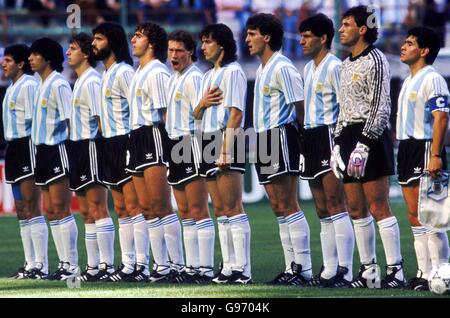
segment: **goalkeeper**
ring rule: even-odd
[[[399,288],[404,286],[403,262],[400,249],[400,235],[397,220],[392,214],[389,202],[389,176],[394,174],[393,146],[389,136],[388,125],[391,108],[390,93],[390,72],[388,62],[384,54],[373,46],[377,38],[378,32],[374,19],[375,15],[367,6],[357,6],[349,9],[343,16],[339,30],[341,43],[350,50],[350,56],[343,62],[341,71],[340,104],[340,111],[335,132],[334,145],[330,162],[331,167],[336,176],[343,179],[348,208],[352,218],[361,264],[359,273],[350,286],[354,288],[389,288]],[[376,257],[375,246],[375,231],[374,220],[377,222],[385,253],[387,266],[385,278],[380,282],[380,272]]]

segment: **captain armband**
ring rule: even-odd
[[[446,112],[450,112],[449,102],[448,100],[448,96],[437,96],[432,98],[428,101],[430,108],[431,112],[437,111]]]

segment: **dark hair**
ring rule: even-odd
[[[377,26],[379,22],[375,20],[375,14],[374,16],[375,11],[371,11],[367,6],[359,5],[361,6],[356,6],[349,9],[343,14],[343,18],[353,17],[358,27],[367,26],[367,31],[365,35],[364,34],[364,39],[367,43],[372,44],[377,40],[378,36],[378,30]],[[369,20],[373,18],[375,22],[373,26],[368,26]]]
[[[327,49],[330,49],[335,32],[332,20],[325,15],[321,13],[313,16],[306,19],[306,20],[302,21],[299,27],[299,31],[300,33],[308,31],[311,31],[315,36],[320,37],[324,35],[328,36],[327,37],[326,44]]]
[[[138,24],[135,29],[135,31],[139,31],[143,33],[147,38],[150,44],[152,45],[155,57],[163,63],[165,63],[167,56],[168,43],[167,34],[165,30],[160,26],[156,24],[149,22],[145,22],[147,23]]]
[[[168,41],[174,41],[183,43],[186,50],[191,52],[192,53],[191,58],[193,62],[197,61],[196,48],[196,42],[192,34],[189,32],[182,30],[176,30],[171,33],[168,37]]]
[[[130,53],[127,38],[123,27],[119,24],[111,22],[106,22],[99,25],[92,30],[92,34],[94,35],[98,33],[104,35],[108,40],[108,44],[110,48],[115,55],[118,63],[123,61],[130,65],[133,65],[133,61],[130,55]]]
[[[270,37],[269,46],[273,51],[277,51],[281,49],[284,32],[282,23],[280,21],[275,15],[271,14],[264,13],[260,13],[250,17],[247,21],[246,26],[247,29],[258,29],[261,35],[269,35]]]
[[[82,32],[78,34],[73,34],[70,40],[69,41],[70,44],[75,43],[79,46],[81,50],[84,54],[88,55],[88,62],[92,67],[96,67],[97,63],[92,51],[92,37],[89,35],[83,32]]]
[[[50,67],[60,73],[63,69],[64,55],[62,46],[56,41],[46,37],[34,41],[30,48],[30,53],[37,53],[41,55],[46,61],[50,61]]]
[[[31,69],[30,64],[28,60],[28,58],[30,55],[30,50],[28,46],[24,44],[17,44],[6,47],[4,51],[4,56],[11,56],[15,62],[17,64],[21,62],[24,62],[24,67],[23,65],[22,71],[26,74],[30,75],[34,73]]]
[[[223,47],[224,53],[223,59],[221,63],[221,66],[228,64],[237,60],[237,54],[236,56],[237,49],[236,42],[234,38],[233,34],[230,28],[224,24],[220,23],[218,24],[212,24],[205,26],[199,35],[200,41],[204,37],[211,37],[219,46]]]
[[[435,31],[429,28],[425,27],[414,27],[408,30],[408,36],[414,36],[420,48],[428,48],[430,52],[426,55],[425,60],[426,64],[431,65],[433,64],[440,50],[440,41],[439,37]]]

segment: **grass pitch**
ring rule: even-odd
[[[270,209],[268,202],[258,204],[246,205],[246,210],[249,216],[252,231],[251,238],[252,268],[254,284],[247,286],[214,286],[133,284],[123,283],[119,284],[109,283],[83,283],[80,288],[68,288],[65,282],[37,281],[28,280],[16,281],[7,278],[23,263],[23,255],[20,238],[18,223],[15,216],[0,216],[0,290],[0,297],[52,297],[75,298],[145,297],[182,298],[275,298],[286,297],[293,298],[316,297],[372,297],[379,298],[402,297],[440,297],[429,292],[419,292],[404,290],[373,290],[331,289],[267,286],[262,283],[272,278],[284,269],[284,259],[281,248],[276,220]],[[406,211],[403,202],[393,202],[392,207],[400,225],[402,254],[405,262],[405,272],[407,277],[414,277],[416,270],[416,263],[413,245],[413,238],[406,216]],[[307,202],[302,204],[311,229],[311,249],[314,273],[318,272],[322,263],[319,233],[320,225],[312,203]],[[77,215],[79,234],[78,242],[80,265],[86,264],[86,256],[84,242],[84,226]],[[58,262],[53,241],[49,233],[49,257],[50,271],[54,271]],[[379,264],[384,272],[385,260],[380,238],[377,233],[377,255]],[[358,273],[359,262],[356,245],[355,244],[354,275]],[[218,237],[216,237],[216,266],[220,259],[220,249]],[[116,265],[120,263],[120,256],[118,239],[116,234]]]

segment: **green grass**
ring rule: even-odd
[[[16,270],[23,262],[23,254],[20,240],[18,223],[14,216],[4,216],[0,217],[0,285],[0,297],[98,297],[102,298],[113,297],[174,297],[178,298],[199,297],[213,297],[236,298],[253,297],[257,298],[300,297],[438,297],[428,292],[416,292],[404,290],[337,290],[313,288],[285,287],[266,286],[261,283],[267,281],[283,270],[284,266],[284,260],[279,239],[276,221],[267,202],[246,206],[252,229],[252,270],[255,284],[248,286],[208,286],[132,284],[85,283],[79,288],[68,288],[64,282],[36,281],[15,281],[5,278]],[[405,262],[405,270],[407,278],[415,275],[416,267],[412,234],[406,218],[406,213],[403,203],[392,203],[394,212],[400,223],[402,252]],[[316,273],[322,265],[319,232],[319,223],[312,203],[308,202],[303,204],[303,208],[307,216],[311,230],[311,247],[313,267]],[[84,242],[84,227],[77,215],[79,234],[78,246],[81,266],[86,263],[86,256]],[[49,258],[50,270],[54,270],[58,262],[54,245],[50,234],[49,237]],[[381,240],[377,236],[377,256],[382,270],[385,264]],[[216,265],[220,258],[220,250],[218,238],[216,236]],[[354,271],[355,275],[358,269],[359,261],[355,245]],[[118,241],[116,237],[116,265],[120,262]]]

